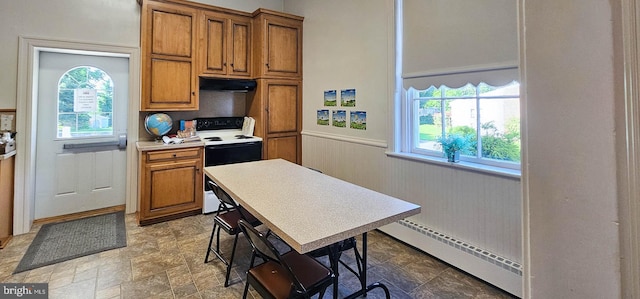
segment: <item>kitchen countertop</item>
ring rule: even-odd
[[[139,152],[158,150],[177,149],[183,148],[200,147],[204,147],[204,142],[202,141],[189,142],[178,144],[166,144],[161,141],[136,141],[136,147]]]
[[[0,156],[0,160],[4,160],[9,158],[15,155],[16,154],[16,150],[14,150],[10,152],[5,154],[1,154]]]

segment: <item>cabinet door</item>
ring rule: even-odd
[[[235,17],[230,20],[230,27],[229,60],[230,62],[229,75],[248,77],[252,74],[250,68],[251,62],[251,29],[252,31],[251,20],[248,18],[243,18]]]
[[[267,159],[274,159],[281,158],[297,164],[301,163],[298,152],[299,136],[295,135],[290,136],[274,137],[267,138]]]
[[[251,44],[250,40],[251,34],[251,22],[250,18],[244,18],[240,16],[210,12],[203,12],[203,28],[201,31],[203,35],[199,38],[204,44],[201,56],[202,73],[234,77],[246,77],[250,76],[250,68]]]
[[[212,74],[217,74],[226,75],[227,71],[227,65],[226,61],[227,51],[226,36],[227,28],[227,20],[218,14],[205,12],[202,33],[205,35],[200,38],[205,43],[205,47],[201,47],[204,52],[202,56],[203,73]]]
[[[299,55],[301,55],[300,46],[300,36],[301,32],[299,27],[288,24],[283,24],[267,20],[267,51],[266,74],[272,74],[298,76],[300,71]]]
[[[274,15],[268,12],[262,12],[256,16],[254,24],[256,48],[255,49],[255,77],[262,78],[291,78],[300,79],[302,76],[302,17],[292,16],[282,14],[278,15]]]
[[[193,105],[193,99],[191,69],[192,63],[184,61],[176,61],[161,59],[152,59],[150,77],[151,82],[150,95],[146,104],[148,109],[164,109],[169,110],[181,108],[191,108]]]
[[[267,135],[288,132],[297,132],[300,127],[300,118],[301,108],[300,106],[301,90],[299,82],[295,81],[287,81],[282,80],[278,81],[267,81],[267,89],[266,93],[267,99],[266,103],[267,119],[266,130]]]
[[[265,155],[266,159],[282,158],[298,164],[301,163],[301,141],[300,137],[301,123],[301,97],[302,93],[301,88],[301,82],[293,80],[271,80],[260,81],[265,83],[264,90],[265,97],[266,122],[265,126],[266,130]]]
[[[149,208],[151,213],[187,204],[195,204],[195,187],[193,183],[196,179],[198,166],[195,160],[190,161],[185,161],[175,164],[171,163],[165,164],[150,165],[148,169],[151,178],[150,185],[151,189],[150,203]]]
[[[193,23],[194,21],[192,13],[187,11],[173,10],[169,7],[163,11],[164,6],[160,7],[151,7],[147,12],[151,14],[150,19],[152,29],[151,34],[151,53],[158,55],[165,55],[189,58],[192,58],[192,45]]]
[[[141,17],[142,81],[141,111],[170,110],[198,110],[198,94],[196,78],[196,71],[194,67],[196,43],[196,10],[178,5],[149,1],[144,3]]]
[[[277,79],[257,79],[258,85],[254,97],[247,100],[247,114],[255,118],[256,122],[254,134],[263,138],[263,157],[266,159],[283,158],[296,163],[301,163],[301,143],[300,132],[302,125],[302,91],[301,82],[297,80]]]
[[[13,232],[13,213],[14,167],[15,167],[14,156],[4,160],[0,160],[0,190],[3,190],[0,193],[0,249],[4,248],[8,243],[12,236]]]
[[[140,211],[143,220],[150,218],[166,216],[185,211],[201,208],[202,185],[201,164],[201,160],[181,160],[177,162],[167,162],[151,163],[147,164],[144,170],[147,179],[143,182],[144,194],[141,203]]]

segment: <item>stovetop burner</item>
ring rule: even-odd
[[[196,129],[197,133],[204,142],[206,146],[234,144],[256,142],[261,142],[262,138],[255,136],[250,136],[242,130],[244,122],[244,117],[216,117],[212,118],[196,118]]]

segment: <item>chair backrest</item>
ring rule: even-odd
[[[212,190],[219,200],[222,203],[230,207],[237,208],[237,205],[233,199],[221,188],[213,181],[209,179],[208,183]]]
[[[261,258],[271,260],[279,263],[281,259],[279,253],[273,244],[267,239],[265,235],[257,230],[250,224],[243,220],[239,220],[238,223],[241,229],[245,235],[248,239],[252,247]]]
[[[219,200],[224,211],[237,210],[240,214],[241,219],[247,220],[251,218],[256,219],[251,216],[249,212],[239,207],[237,203],[220,187],[216,183],[209,179],[208,183],[212,190]]]
[[[278,263],[286,270],[287,274],[293,283],[293,291],[302,293],[307,291],[295,275],[287,263],[282,259],[280,254],[272,243],[267,239],[265,235],[243,220],[239,220],[238,223],[240,228],[251,244],[254,254],[266,261],[269,260]]]

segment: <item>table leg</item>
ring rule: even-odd
[[[338,287],[339,279],[338,281],[339,274],[338,270],[339,264],[340,253],[337,245],[336,244],[329,246],[330,255],[329,259],[330,261],[331,267],[334,274],[333,281],[333,299],[338,299]]]
[[[367,293],[371,290],[377,288],[382,288],[385,293],[385,298],[390,299],[390,293],[388,289],[383,283],[377,282],[365,287],[367,283],[367,255],[368,257],[367,248],[367,233],[365,232],[362,236],[362,272],[359,278],[362,286],[362,289],[344,298],[347,299],[352,299],[362,295],[366,297]],[[333,297],[336,298],[335,292]]]

